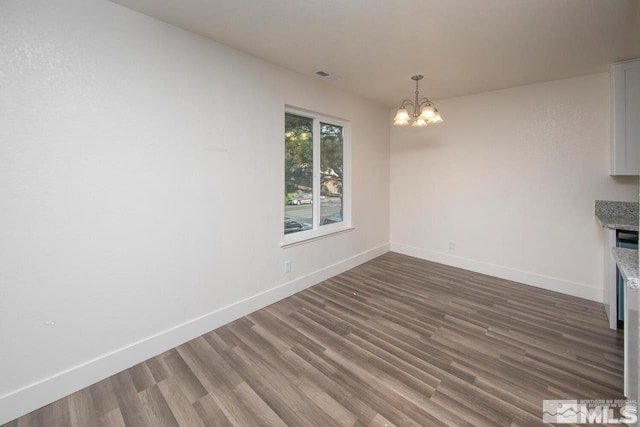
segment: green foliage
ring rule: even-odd
[[[297,190],[305,188],[312,189],[313,149],[313,119],[302,117],[287,113],[285,116],[285,193],[296,193]]]
[[[287,203],[298,195],[299,194],[295,192],[291,192],[289,193],[285,193],[285,197],[284,198],[285,204]]]
[[[333,183],[338,193],[342,193],[343,163],[343,127],[324,123],[321,123],[321,185],[329,191],[329,184]]]
[[[295,193],[299,191],[311,191],[313,183],[313,119],[286,113],[285,118],[285,193]],[[342,193],[343,163],[343,127],[325,123],[320,123],[320,161],[321,187],[323,193]]]

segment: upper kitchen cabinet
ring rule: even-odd
[[[630,60],[613,64],[611,72],[613,94],[612,99],[612,162],[611,175],[640,175],[640,59]]]

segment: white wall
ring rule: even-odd
[[[389,250],[389,142],[388,109],[339,91],[322,81],[298,75],[103,0],[3,0],[0,9],[0,424],[209,330]],[[280,248],[283,223],[283,120],[285,103],[351,120],[353,140],[353,232],[285,249]],[[292,273],[283,274],[283,261],[292,260]]]
[[[597,224],[593,213],[595,199],[638,201],[638,181],[636,177],[614,178],[609,176],[609,136],[610,126],[608,73],[588,76],[439,101],[438,105],[446,122],[426,129],[394,128],[391,133],[391,248],[395,251],[598,301],[602,299],[604,232]]]

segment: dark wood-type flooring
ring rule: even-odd
[[[427,426],[450,425],[489,426],[541,426],[542,399],[613,399],[622,397],[622,335],[608,329],[604,310],[601,304],[392,253],[387,254],[173,349],[12,422],[6,426],[284,426]]]

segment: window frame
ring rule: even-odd
[[[287,113],[311,119],[313,120],[313,138],[312,142],[313,158],[313,166],[312,177],[313,181],[312,198],[312,229],[288,234],[284,234],[284,225],[281,231],[283,247],[317,239],[344,232],[352,229],[351,220],[351,122],[344,119],[308,110],[286,105],[283,116],[283,122]],[[320,123],[342,126],[343,142],[342,207],[342,222],[320,225],[321,193],[321,175],[320,171],[321,161],[321,144]],[[286,154],[286,147],[283,143],[283,161]],[[286,208],[283,203],[283,219],[286,215]],[[281,181],[285,184],[286,174]]]

